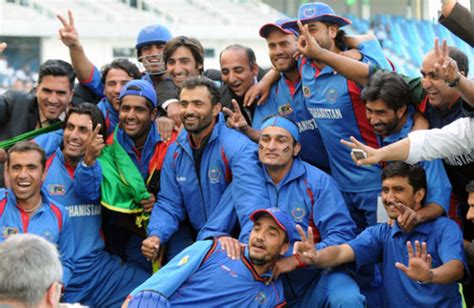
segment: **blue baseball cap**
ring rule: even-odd
[[[283,24],[291,21],[292,20],[288,18],[284,18],[278,20],[273,23],[268,23],[262,26],[259,31],[259,34],[261,37],[266,39],[271,31],[276,29],[279,30],[284,33],[289,34],[293,34],[298,37],[299,33],[294,29],[284,29],[282,26]]]
[[[292,244],[296,241],[300,240],[300,238],[296,228],[296,225],[293,219],[287,212],[275,207],[270,208],[255,210],[250,216],[250,220],[254,222],[262,215],[266,215],[270,216],[287,235],[289,240]]]
[[[303,25],[306,24],[317,21],[334,23],[341,27],[348,25],[352,23],[349,19],[336,15],[335,11],[328,5],[324,3],[318,2],[314,2],[301,5],[298,12],[298,19],[284,23],[282,27],[286,29],[293,29],[298,30],[297,20],[299,19]]]
[[[120,102],[125,96],[132,95],[139,96],[143,97],[152,104],[155,109],[158,103],[157,99],[157,95],[155,90],[151,84],[151,83],[145,80],[131,80],[122,88],[119,97]]]

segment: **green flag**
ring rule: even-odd
[[[22,134],[16,136],[10,139],[6,140],[0,142],[0,148],[6,150],[8,149],[18,142],[22,141],[26,141],[31,139],[42,134],[50,132],[61,128],[63,123],[59,121],[55,123],[46,127],[26,132]]]
[[[113,211],[130,214],[142,213],[142,215],[137,217],[137,224],[140,228],[142,221],[149,219],[149,213],[144,213],[143,207],[141,206],[140,201],[145,199],[149,199],[150,195],[141,174],[129,156],[120,143],[116,141],[116,132],[115,130],[114,142],[103,149],[101,154],[98,159],[101,165],[103,175],[103,179],[101,185],[101,204],[107,208]]]

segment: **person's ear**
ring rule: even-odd
[[[222,107],[221,103],[218,103],[214,105],[213,108],[213,112],[212,112],[214,117],[217,116],[220,111],[221,111]]]
[[[57,307],[60,301],[62,292],[62,284],[58,282],[54,282],[48,289],[46,292],[45,297],[46,304],[50,307]]]
[[[293,156],[297,156],[300,152],[301,148],[301,144],[300,143],[296,143],[294,146],[293,152]]]
[[[290,243],[284,243],[282,247],[281,246],[280,254],[281,256],[285,255],[285,254],[288,250],[290,245],[288,244]]]
[[[417,203],[421,203],[424,197],[425,197],[426,191],[424,188],[421,188],[415,192],[415,200]]]

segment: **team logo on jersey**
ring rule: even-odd
[[[186,181],[186,177],[182,176],[177,176],[176,179],[177,182],[182,182]]]
[[[51,242],[55,241],[54,240],[54,237],[52,231],[48,229],[43,232],[41,236]]]
[[[293,113],[293,111],[292,106],[288,103],[283,105],[282,105],[278,107],[278,113],[281,115],[288,115],[292,113]]]
[[[2,228],[2,237],[5,239],[12,235],[20,233],[18,229],[14,227],[5,226],[3,227]]]
[[[302,87],[303,91],[303,95],[306,97],[310,97],[311,95],[311,91],[309,86],[304,86]]]
[[[291,212],[291,214],[295,222],[302,222],[304,218],[306,215],[306,209],[305,209],[301,207],[295,207]]]
[[[255,300],[256,301],[260,304],[264,304],[266,302],[267,298],[267,297],[264,292],[260,292],[256,295]]]
[[[179,260],[178,266],[182,266],[188,263],[189,261],[189,255],[184,256],[180,261]]]
[[[334,88],[330,88],[326,93],[326,101],[331,104],[335,103],[337,99],[338,95],[338,93],[336,89]]]
[[[208,176],[211,184],[214,184],[219,182],[220,174],[220,170],[216,167],[212,167],[209,169]]]
[[[51,195],[63,195],[65,194],[65,190],[64,185],[60,184],[51,184],[49,185],[48,186],[48,193]]]

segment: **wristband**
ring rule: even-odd
[[[297,266],[297,268],[302,268],[307,266],[307,264],[301,260],[299,256],[296,254],[292,255],[294,256],[298,263]]]

